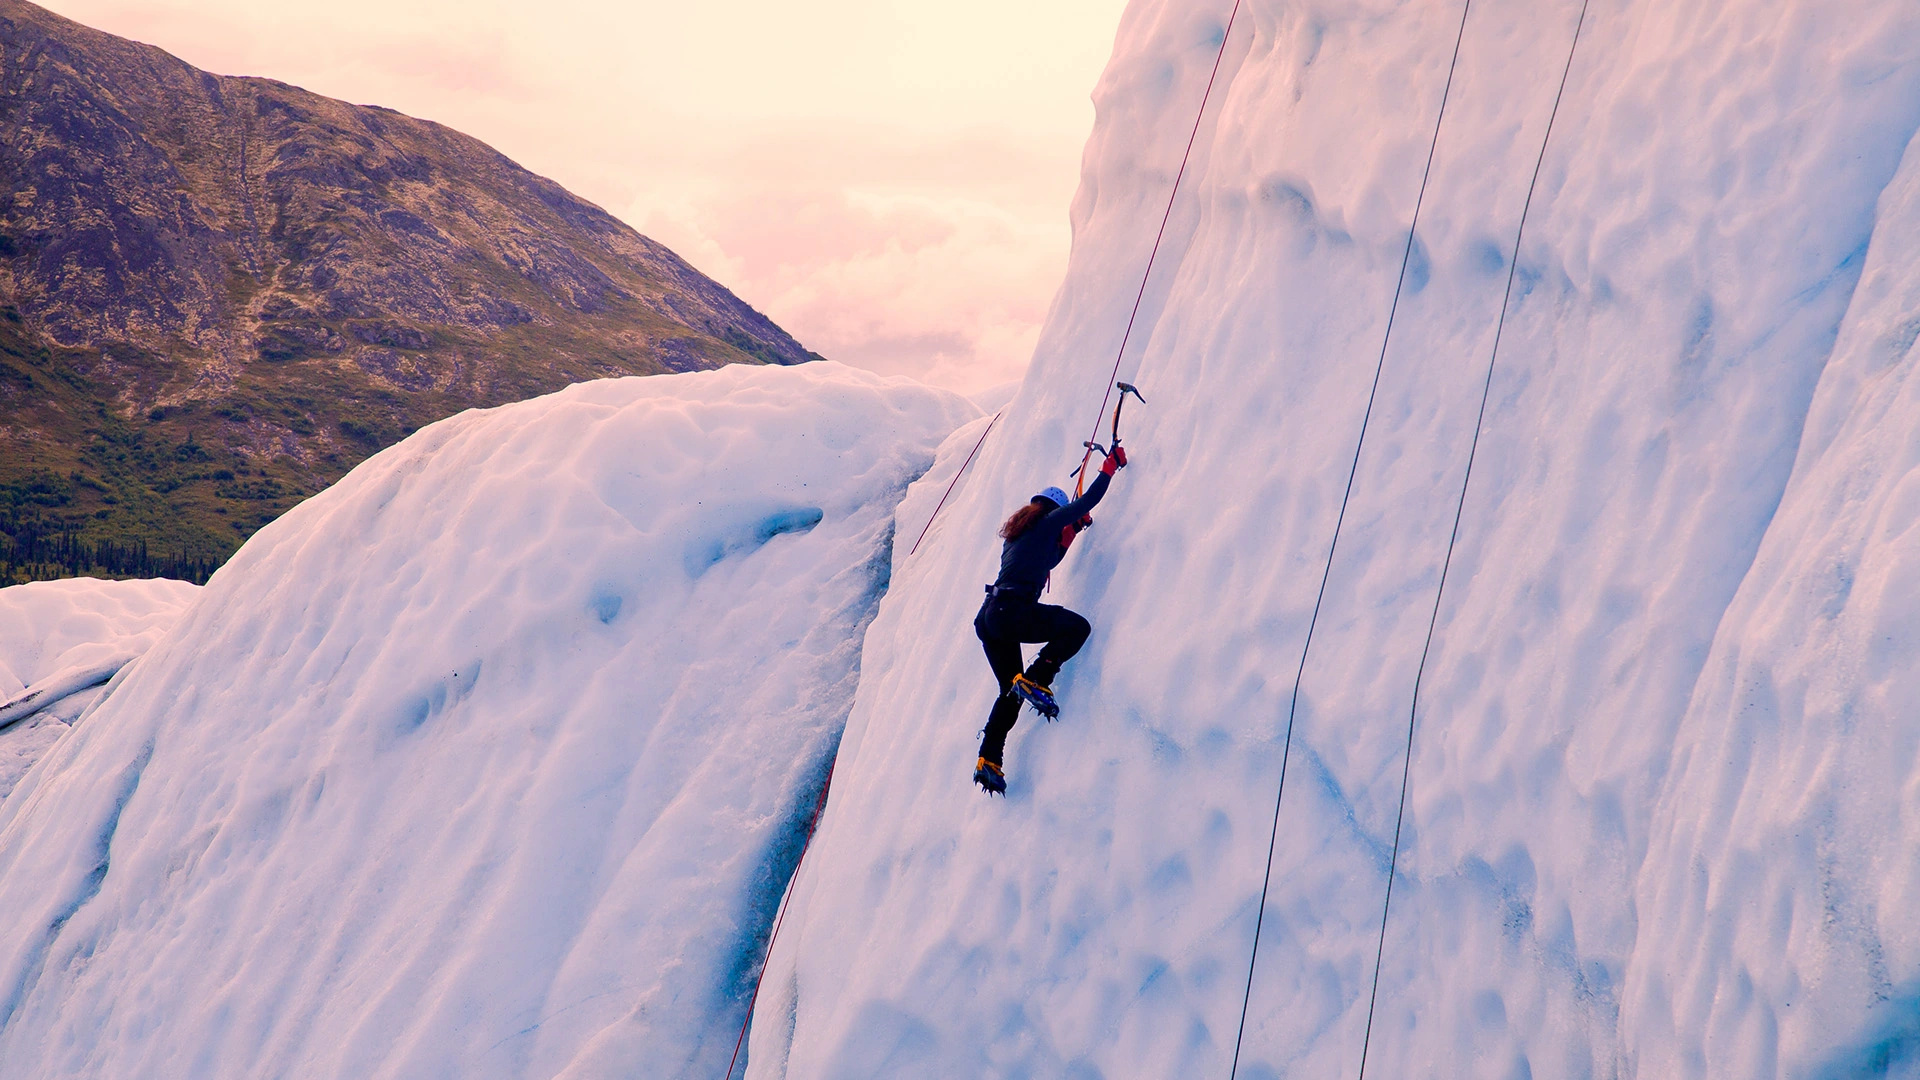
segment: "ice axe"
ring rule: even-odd
[[[1124,382],[1116,382],[1115,386],[1121,392],[1115,407],[1109,443],[1106,447],[1092,440],[1083,443],[1086,452],[1080,465],[1074,472],[1076,479],[1076,497],[1084,491],[1085,472],[1093,454],[1097,449],[1104,455],[1109,454],[1120,447],[1119,423],[1126,396],[1130,393],[1144,404],[1144,398],[1134,384]]]

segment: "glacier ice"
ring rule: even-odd
[[[885,585],[895,504],[949,432],[978,414],[962,397],[913,383],[818,363],[599,382],[430,425],[260,531],[216,574],[164,640],[0,802],[0,1078],[127,1076],[587,1077],[612,1074],[718,1075],[731,1052],[769,923],[849,707],[863,630]]]
[[[827,811],[770,965],[749,1072],[754,1077],[1227,1076],[1244,994],[1250,998],[1239,1076],[1355,1075],[1360,1068],[1417,665],[1450,528],[1527,183],[1581,3],[1486,0],[1473,4],[1409,273],[1300,695],[1257,971],[1247,976],[1290,694],[1354,449],[1462,5],[1246,0],[1121,371],[1153,404],[1128,413],[1133,464],[1053,583],[1056,600],[1091,616],[1095,637],[1062,677],[1063,721],[1017,728],[1008,748],[1010,799],[988,803],[966,780],[993,685],[967,624],[994,560],[993,525],[1035,485],[1079,458],[1230,5],[1134,0],[1101,83],[1074,219],[1074,256],[1025,382],[918,555],[902,564],[875,620]],[[1915,319],[1909,244],[1920,215],[1901,164],[1920,124],[1920,8],[1899,2],[1594,3],[1539,181],[1417,722],[1406,823],[1367,1054],[1370,1075],[1800,1077],[1913,1054],[1920,944],[1902,919],[1920,877],[1911,858],[1916,743],[1901,705],[1913,635],[1901,540],[1914,521],[1912,413],[1904,403]]]
[[[1351,1074],[1391,1075],[1787,1078],[1913,1073],[1920,1055],[1920,939],[1906,917],[1920,883],[1920,740],[1910,720],[1920,630],[1915,345],[1920,338],[1920,9],[1905,0],[1595,0],[1514,267],[1507,262],[1579,0],[1475,0],[1417,236],[1406,232],[1463,4],[1453,0],[1245,0],[1121,371],[1152,403],[1128,410],[1130,466],[1059,573],[1052,598],[1090,615],[1096,635],[1056,683],[1066,715],[1013,732],[1008,800],[981,798],[968,775],[994,685],[969,627],[1005,512],[1079,460],[1229,6],[1134,0],[1097,93],[1068,272],[1030,370],[995,425],[960,398],[823,365],[599,384],[430,427],[259,534],[0,809],[0,1075],[718,1075],[830,755],[834,786],[770,960],[751,1035],[751,1078],[1226,1076],[1247,995],[1241,1077]],[[1517,284],[1417,715],[1410,700],[1509,270]],[[1296,672],[1302,671],[1257,970],[1247,971]],[[1403,250],[1413,258],[1351,494],[1342,502]],[[1411,777],[1392,917],[1380,923],[1403,765]],[[1323,569],[1330,583],[1304,671],[1301,651]]]

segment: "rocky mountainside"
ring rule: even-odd
[[[797,363],[814,357],[780,328],[660,245],[469,136],[388,110],[352,105],[269,80],[209,75],[159,50],[83,27],[20,0],[0,0],[0,532],[0,580],[47,575],[55,564],[142,573],[160,557],[187,559],[172,569],[193,576],[224,557],[258,526],[414,428],[468,407],[498,405],[589,378],[709,368],[732,362]]]

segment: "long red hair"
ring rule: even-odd
[[[1011,541],[1018,538],[1055,507],[1050,501],[1036,498],[1020,508],[1007,518],[1001,527],[998,534],[1002,539]]]

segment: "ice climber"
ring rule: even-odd
[[[1004,539],[999,573],[973,623],[1001,690],[991,709],[980,747],[974,780],[990,794],[1006,792],[1003,764],[1005,740],[1017,719],[1023,699],[1050,720],[1059,714],[1050,686],[1062,665],[1082,647],[1092,630],[1086,618],[1063,607],[1038,602],[1050,571],[1060,563],[1077,534],[1092,524],[1090,512],[1104,496],[1114,473],[1128,462],[1125,451],[1116,443],[1082,497],[1072,500],[1060,489],[1050,486],[1010,515],[998,533]],[[1044,643],[1033,663],[1023,671],[1022,643]]]

